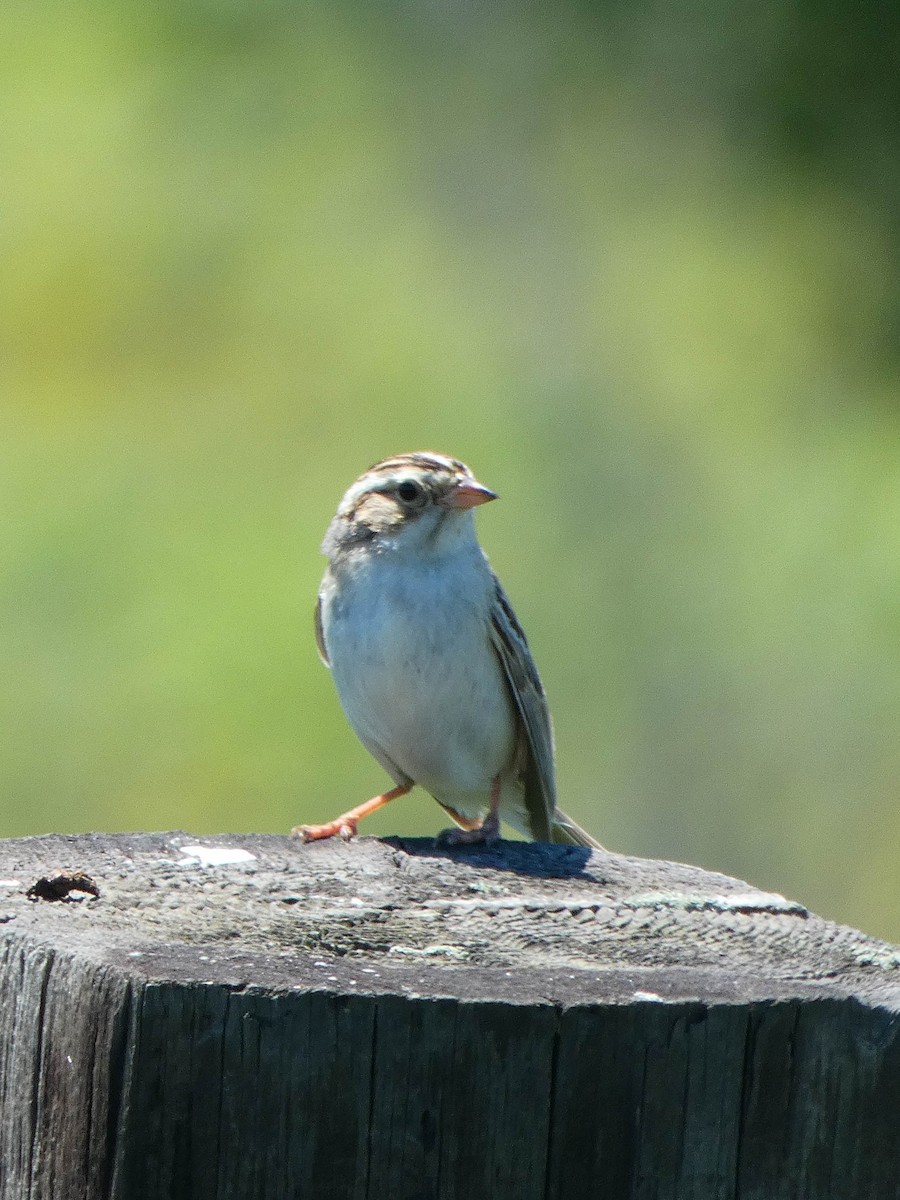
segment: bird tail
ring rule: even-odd
[[[605,850],[603,846],[565,813],[558,809],[555,812],[551,829],[551,839],[553,843],[573,845],[594,849]]]

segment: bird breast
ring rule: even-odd
[[[358,736],[376,758],[393,762],[411,779],[441,799],[465,792],[487,792],[495,775],[509,768],[515,749],[515,718],[505,679],[489,638],[493,579],[479,548],[424,563],[404,561],[394,554],[362,556],[337,584],[329,572],[322,587],[322,625],[326,648],[342,707]]]

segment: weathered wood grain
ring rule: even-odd
[[[182,850],[198,839],[163,834],[0,841],[0,1200],[292,1200],[303,1197],[408,1200],[578,1200],[622,1197],[641,1200],[896,1200],[900,1197],[900,951],[735,880],[691,868],[569,848],[507,843],[491,849],[441,850],[428,841],[299,844],[265,835],[204,838],[204,846],[249,852],[247,860],[206,867]],[[100,896],[74,890],[61,900],[28,898],[28,887],[62,869],[90,876]],[[31,893],[67,895],[55,882]]]

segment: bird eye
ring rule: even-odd
[[[419,484],[412,481],[404,481],[397,486],[396,493],[399,499],[405,503],[412,503],[418,500],[422,494],[422,490]]]

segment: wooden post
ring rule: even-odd
[[[591,1200],[896,1200],[900,1195],[900,951],[732,879],[689,867],[546,845],[503,843],[492,848],[442,850],[427,839],[303,845],[276,836],[142,835],[46,837],[0,843],[0,1200]]]

